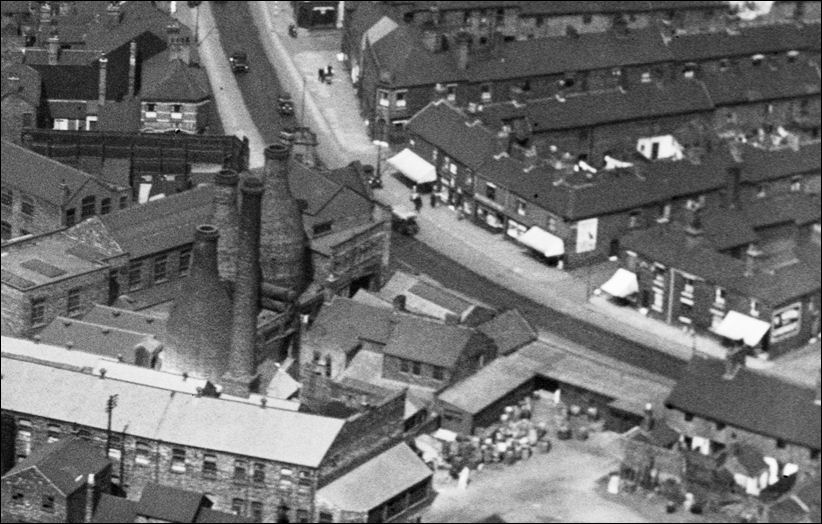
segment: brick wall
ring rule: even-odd
[[[40,234],[50,232],[60,228],[63,223],[61,207],[31,195],[27,195],[14,187],[4,184],[3,189],[12,191],[13,198],[11,206],[2,205],[2,220],[10,224],[12,238],[26,234]],[[24,198],[30,198],[34,207],[32,215],[22,213],[22,202]]]
[[[50,523],[69,522],[68,517],[69,510],[66,498],[37,470],[31,468],[2,480],[2,505],[4,517],[9,516],[22,522],[41,522]],[[53,508],[49,510],[43,506],[46,497],[53,497]],[[23,499],[14,500],[13,496],[23,494]]]
[[[141,106],[141,131],[150,132],[163,132],[178,129],[186,133],[195,134],[202,132],[209,123],[208,117],[211,100],[205,100],[194,103],[177,103],[180,107],[180,119],[172,118],[173,107],[176,103],[156,102],[150,102],[142,101]],[[149,103],[155,107],[153,112],[148,111]]]
[[[439,390],[446,386],[452,382],[453,369],[441,367],[442,373],[442,379],[438,379],[434,378],[434,370],[436,366],[425,363],[419,363],[420,373],[414,375],[412,361],[389,355],[384,355],[383,360],[382,377],[387,379],[394,380],[417,386]],[[408,371],[402,371],[402,361],[408,362]]]
[[[2,137],[19,145],[21,141],[21,134],[24,122],[24,114],[31,114],[29,126],[36,126],[38,122],[37,118],[38,114],[37,108],[27,101],[19,96],[5,96],[0,107],[0,133]]]

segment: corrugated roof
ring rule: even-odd
[[[424,140],[443,150],[445,154],[472,169],[476,169],[492,154],[497,153],[499,148],[495,136],[486,128],[446,101],[440,100],[430,103],[407,122],[406,127],[410,133],[418,135]]]
[[[344,511],[359,512],[366,512],[388,501],[393,497],[430,478],[434,474],[411,449],[403,442],[379,455],[317,491],[316,496],[318,500]]]
[[[66,438],[57,442],[44,444],[30,455],[17,464],[2,477],[5,479],[33,467],[53,484],[64,496],[68,496],[84,485],[89,474],[97,474],[109,465],[109,461],[100,449],[86,441],[76,438]],[[7,368],[4,364],[4,373]]]
[[[99,416],[104,406],[100,402],[113,394],[119,394],[119,404],[113,415],[113,427],[117,432],[126,429],[130,435],[165,442],[317,468],[346,421],[240,402],[176,393],[170,395],[168,391],[132,383],[117,381],[32,363],[3,358],[2,403],[4,409],[105,430],[107,418]],[[215,427],[214,420],[224,421]]]
[[[86,183],[99,183],[90,175],[12,143],[4,138],[2,142],[2,164],[0,164],[0,172],[4,186],[12,186],[30,195],[35,196],[55,205],[62,206],[65,195],[60,185],[64,183],[68,190],[68,196],[74,196]]]
[[[194,229],[199,225],[211,222],[213,214],[213,204],[214,186],[208,185],[189,190],[115,212],[100,218],[121,247],[130,254],[130,258],[138,258],[182,246],[193,242]]]
[[[706,358],[693,358],[665,403],[676,409],[709,419],[745,429],[753,433],[820,450],[820,407],[814,404],[814,388],[804,387],[744,367],[738,370],[733,379],[724,379],[725,361]]]

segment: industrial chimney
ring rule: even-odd
[[[98,90],[98,106],[104,106],[106,101],[107,77],[107,69],[108,59],[105,57],[101,57],[99,60],[99,67]]]
[[[310,271],[308,255],[308,240],[303,227],[302,215],[296,200],[290,190],[288,177],[290,146],[285,144],[275,144],[265,148],[265,191],[263,199],[261,246],[261,256],[260,261],[264,282],[295,290],[298,294],[305,290],[308,283],[308,275]]]
[[[219,273],[222,279],[231,281],[235,279],[237,259],[238,218],[237,213],[237,187],[239,178],[237,173],[230,169],[222,169],[217,175],[215,181],[214,212],[214,222],[220,233],[217,252]]]
[[[199,225],[195,231],[191,268],[182,290],[173,305],[167,322],[167,340],[164,367],[178,372],[197,373],[211,379],[220,377],[225,370],[231,341],[231,302],[226,289],[219,279],[217,260],[217,248],[219,233],[214,225]]]
[[[264,190],[262,181],[253,177],[244,179],[240,187],[242,198],[239,226],[232,328],[231,337],[231,349],[227,372],[222,382],[226,392],[233,395],[247,397],[250,392],[249,386],[253,378],[256,364],[256,345],[257,319],[260,307],[260,291],[261,273],[259,260],[260,244],[261,203]]]

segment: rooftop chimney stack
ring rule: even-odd
[[[220,276],[223,280],[234,281],[237,270],[237,248],[238,226],[237,201],[237,191],[239,176],[233,169],[222,169],[217,175],[215,181],[214,212],[214,222],[220,233],[218,245],[218,265]]]
[[[175,300],[167,321],[167,340],[164,367],[180,372],[197,373],[209,379],[219,378],[225,370],[231,343],[231,325],[232,305],[225,286],[220,282],[217,261],[218,229],[212,225],[199,225],[195,231],[190,272],[179,295]]]
[[[263,206],[261,244],[260,248],[261,256],[260,260],[264,282],[291,289],[299,294],[303,292],[309,281],[310,263],[308,248],[308,240],[303,226],[302,215],[296,200],[291,192],[288,179],[289,161],[291,146],[286,144],[272,144],[265,149],[265,192],[263,198]]]
[[[137,44],[135,40],[130,43],[129,64],[128,89],[128,96],[132,97],[136,96],[136,76],[137,54]]]
[[[181,24],[176,19],[166,26],[167,38],[167,43],[169,51],[169,60],[172,61],[176,59],[182,60],[186,64],[190,64],[190,47],[186,38],[186,42],[181,34]]]
[[[97,496],[96,495],[95,477],[93,473],[88,473],[86,478],[85,493],[84,522],[92,522],[93,515],[95,509]]]
[[[108,60],[105,56],[99,59],[99,73],[98,96],[98,106],[102,106],[105,105],[106,99],[107,77],[107,68]]]
[[[229,394],[247,396],[250,392],[249,386],[253,379],[256,363],[256,345],[257,319],[260,308],[260,287],[261,275],[259,259],[260,241],[261,207],[264,189],[262,181],[255,177],[243,179],[240,188],[242,199],[240,215],[231,341],[231,350],[227,372],[223,379],[223,384]]]
[[[40,5],[39,16],[39,22],[42,30],[43,26],[50,25],[52,21],[52,8],[49,2],[44,2]]]
[[[763,253],[754,243],[750,243],[745,254],[745,276],[748,277],[752,276],[758,272],[760,268]]]
[[[49,37],[47,41],[47,45],[48,65],[57,65],[59,60],[60,52],[60,43],[58,34],[54,31]]]
[[[456,48],[457,56],[457,68],[462,71],[466,70],[468,66],[469,56],[469,48],[471,40],[471,35],[465,32],[461,32],[456,36],[457,42]]]
[[[119,25],[122,19],[122,13],[119,2],[111,1],[108,5],[106,9],[107,17],[107,22],[110,27],[115,27]]]
[[[646,403],[644,408],[644,412],[642,424],[642,429],[646,431],[650,431],[654,428],[655,424],[654,414],[653,411],[653,407],[651,403]]]

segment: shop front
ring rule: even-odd
[[[741,343],[751,348],[761,347],[766,350],[763,343],[763,338],[770,329],[772,324],[735,311],[729,311],[717,327],[713,329],[714,333],[720,336],[728,343]]]
[[[474,195],[475,200],[474,204],[476,208],[475,219],[476,223],[495,233],[500,233],[504,231],[505,227],[505,217],[502,206],[479,195]],[[463,209],[466,209],[467,201],[463,200]],[[466,213],[470,216],[472,214]]]
[[[563,265],[563,260],[565,252],[564,241],[559,237],[537,226],[533,226],[524,233],[518,237],[518,241],[546,260],[551,264],[556,264],[560,269]]]
[[[636,274],[623,268],[619,268],[610,279],[601,286],[599,290],[607,294],[616,302],[623,305],[635,300],[639,289]]]
[[[387,163],[410,181],[419,186],[420,191],[424,191],[430,189],[437,180],[436,171],[435,167],[431,164],[409,149],[405,148],[399,153],[388,159]]]

